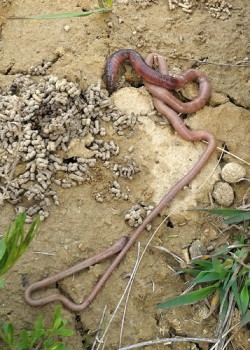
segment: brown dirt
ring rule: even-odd
[[[95,1],[32,1],[1,0],[0,5],[0,81],[2,87],[7,86],[17,72],[27,74],[29,67],[38,65],[45,61],[54,61],[47,73],[79,83],[83,89],[102,79],[104,64],[108,55],[118,49],[128,47],[138,50],[143,56],[150,52],[157,52],[167,57],[170,67],[183,70],[192,67],[200,67],[208,76],[213,86],[213,94],[209,106],[187,119],[187,124],[193,129],[207,129],[215,134],[220,144],[225,143],[230,151],[249,162],[250,131],[249,126],[249,68],[235,66],[237,62],[245,59],[249,54],[249,27],[247,23],[248,0],[238,0],[230,1],[233,6],[230,17],[225,20],[213,18],[205,7],[204,1],[197,1],[190,15],[179,8],[170,12],[167,1],[117,1],[110,13],[80,18],[44,21],[7,20],[7,16],[17,16],[43,13],[74,12],[95,7]],[[158,116],[150,120],[142,120],[140,125],[129,138],[116,136],[123,151],[120,157],[124,157],[130,146],[134,145],[133,155],[140,165],[140,172],[131,180],[121,179],[121,185],[130,189],[130,197],[128,201],[112,199],[108,194],[113,179],[111,172],[96,168],[92,175],[92,180],[84,185],[66,190],[57,187],[60,203],[59,207],[53,206],[49,218],[41,224],[39,234],[25,254],[5,277],[6,287],[0,291],[1,301],[0,319],[15,322],[16,329],[31,326],[40,313],[50,322],[55,304],[36,309],[26,305],[23,296],[26,285],[55,273],[107,247],[121,235],[129,235],[132,231],[124,221],[124,213],[133,205],[141,201],[155,204],[168,188],[186,171],[199,155],[204,146],[189,144],[182,140],[167,127],[158,124],[162,121]],[[122,344],[130,344],[146,340],[175,335],[199,337],[215,337],[216,317],[204,318],[208,311],[205,303],[157,312],[156,304],[181,292],[187,287],[180,278],[174,276],[168,266],[176,267],[177,263],[168,255],[153,248],[160,244],[182,256],[182,248],[189,245],[197,238],[206,246],[228,240],[228,236],[222,236],[209,217],[200,213],[186,211],[187,207],[208,207],[213,184],[219,179],[221,166],[234,158],[226,155],[212,176],[219,155],[219,151],[188,189],[181,192],[161,217],[154,221],[153,230],[157,227],[168,212],[176,209],[158,232],[143,259],[135,280],[128,304]],[[77,315],[65,309],[62,315],[69,320],[69,326],[76,330],[75,335],[67,340],[67,345],[73,349],[80,350],[88,332],[95,334],[104,306],[107,305],[107,317],[112,314],[128,281],[121,276],[132,271],[138,248],[134,246],[110,278],[91,306]],[[108,263],[103,263],[60,283],[61,288],[78,304],[97,280]],[[121,324],[121,310],[109,329],[105,349],[117,349]],[[1,210],[0,228],[3,233],[14,216],[13,208],[6,204]],[[235,193],[234,207],[241,205],[247,187],[245,181],[233,186]],[[190,345],[181,343],[169,346],[161,345],[148,347],[148,349],[195,349]],[[192,58],[201,59],[205,57],[211,62],[230,63],[234,66],[199,64],[182,58]],[[247,349],[249,333],[243,332],[237,339],[236,349]],[[102,203],[97,203],[94,197],[95,192],[102,192],[106,200]],[[145,246],[150,233],[145,232],[141,238],[141,247]],[[209,179],[200,191],[194,193],[205,179]],[[198,349],[208,349],[207,345],[203,342]]]

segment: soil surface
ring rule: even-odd
[[[233,235],[238,233],[237,229],[225,231],[225,226],[206,214],[187,210],[194,208],[221,207],[212,198],[214,184],[221,180],[221,170],[226,163],[237,162],[244,167],[249,178],[250,147],[249,76],[249,0],[234,0],[227,2],[209,0],[199,1],[183,1],[184,7],[178,6],[171,10],[168,1],[125,0],[115,1],[111,12],[83,17],[52,20],[7,20],[11,16],[24,16],[47,13],[72,12],[96,8],[96,1],[0,0],[0,88],[4,92],[17,74],[29,75],[30,66],[37,67],[48,61],[52,63],[45,73],[77,83],[84,92],[90,85],[100,82],[104,90],[103,73],[107,57],[116,50],[124,48],[136,49],[144,58],[150,51],[166,56],[171,74],[196,67],[206,73],[212,85],[212,95],[210,101],[202,110],[187,117],[186,124],[192,129],[205,129],[215,134],[219,147],[223,146],[234,155],[222,154],[218,149],[195,180],[179,194],[153,223],[150,231],[144,231],[140,239],[141,252],[145,247],[152,233],[161,225],[145,253],[135,278],[128,301],[121,343],[123,346],[152,339],[179,336],[214,338],[217,324],[216,314],[208,317],[209,309],[205,302],[159,312],[155,309],[157,304],[184,291],[187,286],[184,280],[174,274],[172,268],[177,268],[178,264],[172,256],[155,247],[159,245],[184,258],[184,250],[195,243],[200,247],[198,253],[209,247],[217,247],[232,241]],[[27,305],[24,300],[24,292],[28,285],[43,278],[50,276],[110,246],[122,235],[130,236],[133,230],[124,219],[129,209],[137,204],[156,205],[169,188],[191,168],[205,147],[203,143],[190,143],[183,141],[157,113],[149,115],[153,110],[151,99],[144,90],[142,82],[128,64],[123,70],[126,79],[125,88],[114,94],[114,102],[123,113],[140,115],[135,126],[119,136],[106,121],[107,136],[119,145],[120,152],[109,164],[99,160],[90,172],[90,178],[81,185],[69,188],[53,185],[59,200],[58,207],[51,202],[50,215],[40,225],[39,233],[25,253],[16,264],[5,276],[6,285],[0,292],[1,307],[0,320],[14,322],[16,330],[31,327],[38,316],[43,315],[47,323],[51,322],[55,303],[36,308]],[[90,349],[105,306],[106,312],[102,330],[106,327],[108,320],[113,313],[124,291],[136,260],[138,248],[136,244],[127,254],[90,306],[81,312],[75,313],[63,308],[63,314],[76,334],[65,341],[72,350]],[[80,304],[111,262],[107,261],[59,282],[56,289]],[[105,349],[118,349],[122,322],[123,302],[107,333]],[[249,204],[248,182],[243,180],[231,185],[234,195],[231,208]],[[2,234],[15,216],[14,206],[5,201],[1,208],[0,230]],[[187,343],[152,345],[147,349],[209,349],[208,343],[203,342],[198,345]],[[114,177],[113,164],[126,164],[129,159],[139,169],[132,176]],[[236,334],[235,349],[248,349],[250,333],[245,329]],[[116,196],[110,192],[114,181],[118,182],[122,192],[128,196]],[[228,10],[213,10],[219,4]],[[186,89],[182,92],[187,98],[191,92]],[[36,297],[47,293],[42,290]],[[36,82],[43,77],[35,76]]]

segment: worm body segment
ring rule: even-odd
[[[153,69],[146,63],[140,54],[133,50],[129,49],[123,49],[116,52],[109,57],[106,64],[105,71],[106,87],[110,94],[115,90],[116,81],[116,77],[120,66],[127,60],[129,61],[136,72],[147,81],[154,84],[161,86],[167,89],[174,90],[178,89],[185,84],[184,78],[182,77],[177,78],[164,74]]]
[[[91,303],[98,291],[95,294],[95,287],[89,295],[81,304],[77,304],[72,301],[66,297],[60,294],[52,294],[42,298],[38,299],[33,299],[32,294],[42,289],[46,288],[55,283],[65,278],[81,271],[108,258],[121,251],[124,247],[127,241],[127,237],[120,237],[117,242],[110,247],[104,251],[99,253],[94,256],[79,263],[70,268],[59,273],[55,275],[34,283],[27,288],[25,292],[25,300],[29,305],[34,306],[42,306],[55,301],[60,301],[64,306],[73,311],[80,311],[84,309]]]

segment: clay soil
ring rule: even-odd
[[[230,152],[249,162],[250,131],[249,124],[249,68],[246,63],[249,56],[249,0],[232,0],[229,19],[214,18],[205,6],[205,1],[193,1],[192,13],[185,13],[180,7],[170,12],[167,0],[151,1],[115,1],[111,12],[84,17],[42,21],[8,20],[7,17],[47,13],[72,12],[95,8],[97,1],[0,0],[0,86],[4,89],[18,72],[26,75],[30,66],[38,66],[44,61],[54,62],[47,73],[79,83],[83,91],[91,84],[102,81],[105,62],[110,53],[122,48],[133,48],[145,56],[152,51],[165,55],[172,71],[180,71],[193,67],[204,71],[211,81],[213,92],[210,102],[203,110],[185,119],[191,129],[207,129],[215,134],[219,145],[225,144]],[[56,188],[60,202],[59,206],[52,206],[50,215],[40,226],[39,233],[23,256],[5,277],[6,285],[0,292],[0,320],[14,322],[16,330],[31,327],[38,316],[43,315],[48,325],[51,321],[55,304],[34,308],[27,305],[24,300],[24,291],[29,284],[66,268],[106,248],[121,235],[130,235],[133,229],[124,222],[124,215],[129,208],[140,202],[155,205],[167,190],[172,185],[186,172],[199,156],[204,146],[184,141],[173,132],[170,126],[163,125],[159,115],[149,120],[144,118],[132,134],[122,136],[112,135],[122,150],[120,158],[126,156],[133,145],[133,156],[141,171],[131,179],[119,179],[122,187],[129,187],[129,200],[117,199],[110,196],[110,187],[114,179],[112,173],[96,166],[88,183],[69,189]],[[187,285],[183,279],[174,275],[169,266],[175,269],[179,265],[170,255],[155,248],[160,245],[183,257],[183,250],[199,239],[203,247],[216,246],[230,241],[237,232],[230,230],[223,233],[224,226],[207,215],[186,210],[197,207],[210,207],[213,186],[220,178],[221,169],[225,163],[236,160],[231,156],[225,154],[218,165],[221,152],[217,151],[203,170],[187,189],[183,190],[153,223],[151,232],[144,231],[140,240],[142,250],[153,232],[166,216],[171,214],[158,231],[146,252],[136,276],[128,302],[122,340],[122,346],[147,340],[177,335],[182,336],[214,338],[218,318],[215,314],[207,318],[208,306],[203,302],[193,305],[160,312],[156,310],[156,304],[185,290]],[[129,280],[123,277],[132,272],[138,250],[136,244],[123,260],[94,301],[86,310],[76,313],[64,308],[62,312],[75,334],[65,341],[72,350],[90,349],[105,305],[106,311],[104,330]],[[59,289],[77,303],[81,302],[111,261],[107,261],[59,283]],[[118,349],[122,317],[122,307],[108,330],[105,349]],[[232,207],[237,207],[247,203],[247,181],[242,181],[233,185],[235,197]],[[148,349],[209,349],[208,344],[175,343],[148,346]],[[0,229],[2,234],[14,217],[14,208],[7,203],[1,209]],[[235,349],[247,349],[249,345],[249,330],[243,329],[235,337]],[[143,84],[127,65],[126,76],[134,87],[139,88]],[[101,193],[105,199],[103,203],[97,203],[95,193]],[[193,60],[205,60],[216,64],[203,64]],[[239,67],[240,60],[245,67]],[[240,163],[248,170],[246,163]],[[212,7],[213,1],[207,1]]]

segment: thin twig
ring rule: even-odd
[[[194,59],[186,57],[182,57],[178,56],[178,59],[186,60],[195,62],[203,64],[216,65],[216,66],[233,67],[250,67],[250,64],[247,60],[246,63],[247,64],[240,64],[243,63],[246,61],[239,61],[239,62],[234,64],[226,63],[215,62],[206,60]]]
[[[217,339],[209,338],[205,338],[181,337],[175,337],[173,338],[166,338],[151,340],[140,343],[135,344],[126,346],[121,348],[118,348],[118,350],[128,350],[141,348],[147,346],[158,344],[166,343],[181,342],[192,342],[196,343],[201,342],[212,343],[216,343],[217,341]]]
[[[237,333],[235,333],[230,336],[230,337],[226,342],[223,348],[221,349],[224,350],[225,350],[227,346],[232,340],[236,334]],[[240,323],[238,323],[236,324],[230,328],[227,332],[227,334],[225,334],[225,336],[229,333],[231,333],[233,329],[237,327]]]
[[[180,264],[184,264],[185,262],[182,258],[172,252],[167,248],[162,246],[155,246],[153,247],[159,250],[163,251],[169,254]]]
[[[222,326],[220,326],[221,324],[221,320],[219,319],[218,327],[217,328],[217,333],[219,327],[221,327],[219,330],[218,339],[216,343],[217,344],[214,344],[210,350],[221,350],[225,345],[227,335],[230,333],[230,326],[233,314],[235,303],[234,299],[230,293],[229,299],[230,299],[228,304],[227,317],[226,316],[224,320],[226,319],[228,320],[224,321]]]
[[[222,148],[218,146],[217,145],[216,149],[223,152],[224,153],[225,153],[242,162],[250,166],[250,163],[234,154],[226,150],[224,149],[226,148]],[[207,144],[207,141],[203,140],[202,141],[202,142]]]
[[[241,259],[235,254],[231,252],[228,253],[235,259],[233,260],[235,260],[240,264],[246,268],[246,269],[250,270],[250,268],[249,264],[245,264],[243,260]]]
[[[51,253],[39,251],[35,251],[32,253],[38,254],[51,256],[55,256],[56,254],[55,253]]]
[[[135,273],[131,276],[130,281],[130,285],[127,292],[127,296],[125,302],[123,314],[121,326],[119,342],[119,347],[121,347],[122,338],[124,325],[127,308],[128,302],[130,295],[131,290],[135,276]],[[137,271],[138,266],[140,262],[139,257],[140,259],[140,245],[139,247],[140,241],[138,244],[138,251],[136,261],[136,263],[134,267],[135,271]]]
[[[105,304],[100,321],[98,325],[98,329],[94,340],[93,344],[91,348],[91,350],[94,350],[97,342],[99,342],[99,337],[102,327],[106,311],[107,307]]]
[[[100,350],[99,349],[101,345],[101,344],[105,344],[105,337],[108,331],[110,326],[113,321],[120,306],[125,296],[130,285],[130,280],[133,278],[137,264],[137,261],[136,261],[133,269],[129,280],[121,297],[110,319],[104,332],[101,338],[100,338],[98,346],[97,346],[96,350]],[[138,244],[138,249],[140,249],[140,244]]]

